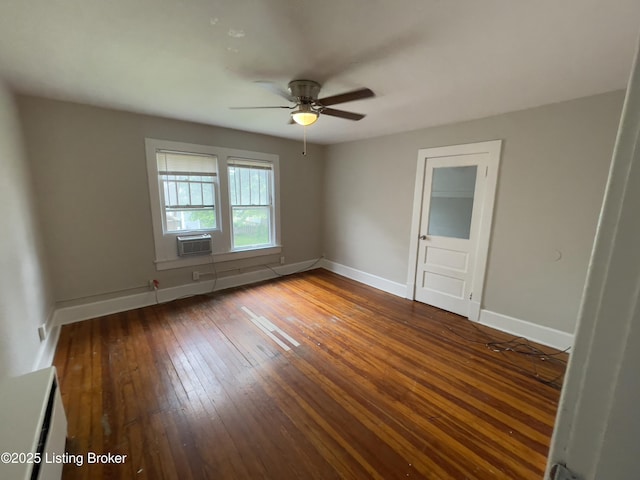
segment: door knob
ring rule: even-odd
[[[427,238],[427,235],[420,235],[419,239],[422,240],[427,240],[428,236]]]

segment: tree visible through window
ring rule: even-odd
[[[233,159],[228,166],[230,204],[232,216],[232,238],[233,248],[253,247],[272,244],[272,190],[273,186],[272,167],[270,162],[239,160]]]

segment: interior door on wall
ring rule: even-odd
[[[415,299],[422,302],[468,317],[474,270],[485,177],[486,154],[478,154],[428,158],[426,162],[416,272],[416,282]]]

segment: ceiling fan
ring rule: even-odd
[[[291,106],[236,107],[231,109],[258,109],[285,108],[291,110],[291,118],[290,123],[295,123],[305,126],[315,123],[320,115],[327,115],[355,121],[361,120],[365,115],[332,108],[330,106],[375,96],[374,92],[368,88],[364,88],[324,98],[318,99],[321,86],[318,82],[307,80],[294,80],[288,83],[288,91],[284,91],[277,85],[270,82],[256,82],[295,105]]]

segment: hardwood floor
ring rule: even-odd
[[[63,479],[369,479],[542,479],[560,389],[537,380],[561,381],[566,354],[544,357],[497,350],[505,345],[486,343],[510,340],[509,336],[432,307],[392,296],[320,269],[252,286],[172,302],[69,325],[62,329],[55,360],[69,423],[67,451],[83,460],[83,465],[65,464]],[[127,455],[123,464],[87,463],[87,452]]]

